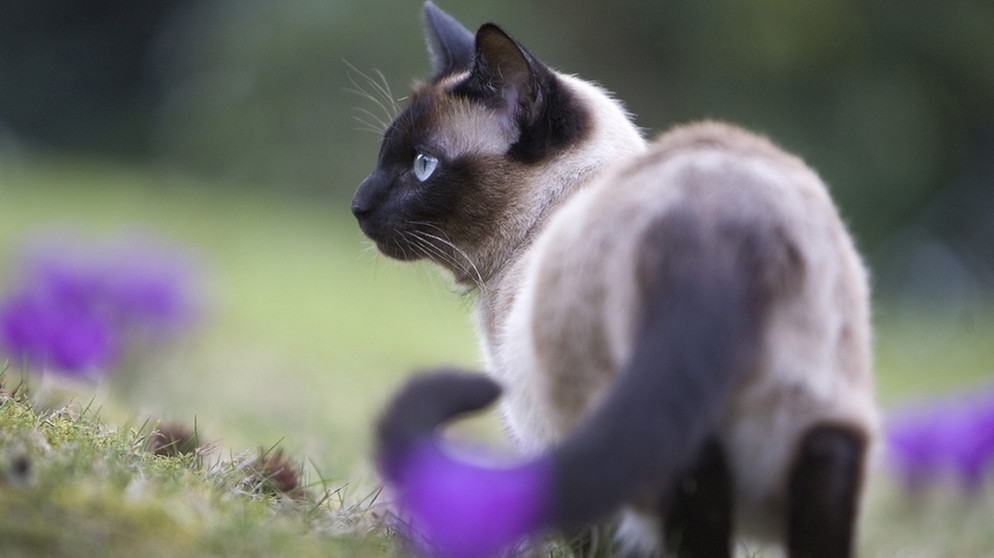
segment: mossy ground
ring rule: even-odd
[[[96,411],[73,403],[55,410],[37,410],[26,395],[6,393],[0,397],[0,554],[6,557],[67,556],[384,556],[390,536],[374,511],[376,493],[355,494],[346,483],[318,480],[283,492],[268,461],[278,454],[252,451],[237,455],[223,454],[220,449],[202,448],[187,454],[157,455],[148,442],[155,425],[149,422],[112,428],[102,422]],[[296,474],[305,475],[296,465],[288,462]]]

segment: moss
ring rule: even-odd
[[[37,412],[28,401],[6,397],[0,400],[0,509],[4,510],[4,521],[0,522],[0,556],[39,556],[273,556],[383,555],[383,542],[367,531],[329,535],[320,527],[333,524],[337,513],[365,514],[366,509],[347,510],[303,489],[295,476],[290,487],[283,471],[290,463],[280,449],[261,456],[245,456],[209,461],[192,453],[160,456],[147,448],[148,435],[143,428],[114,431],[103,424],[94,413],[69,407],[50,412]],[[246,489],[248,477],[273,485],[273,490]],[[349,520],[356,525],[370,525],[367,520]],[[281,495],[292,490],[293,500]]]

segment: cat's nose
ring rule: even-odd
[[[357,218],[361,218],[369,213],[369,208],[365,205],[353,198],[351,208],[352,214]]]
[[[351,210],[354,216],[359,219],[369,215],[374,205],[374,201],[376,188],[375,172],[360,183],[353,197],[351,204]]]

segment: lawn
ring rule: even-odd
[[[202,310],[195,327],[168,347],[128,364],[97,385],[85,382],[55,385],[30,377],[34,397],[47,404],[37,410],[10,393],[23,374],[14,363],[4,373],[7,394],[0,405],[0,556],[90,556],[98,549],[112,556],[252,556],[383,555],[397,552],[372,511],[377,485],[368,460],[371,423],[390,390],[411,370],[436,364],[472,365],[478,360],[469,314],[469,303],[429,266],[391,263],[372,251],[357,231],[345,202],[292,198],[255,189],[246,191],[161,172],[82,160],[24,157],[0,159],[0,285],[17,271],[8,267],[17,246],[41,231],[61,229],[85,238],[139,231],[167,238],[188,250],[195,259]],[[941,392],[990,377],[994,371],[994,314],[974,305],[966,315],[887,302],[878,306],[878,364],[881,399],[890,406],[911,395]],[[950,486],[932,488],[910,497],[884,468],[874,473],[862,535],[863,556],[994,556],[994,496],[992,482],[969,496]],[[157,421],[187,424],[211,452],[157,458],[144,448]],[[258,472],[259,454],[274,455],[276,445],[301,469],[305,495],[273,495]]]

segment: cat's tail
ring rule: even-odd
[[[551,493],[554,484],[551,460],[543,459],[515,467],[506,468],[478,465],[445,453],[435,438],[435,429],[457,415],[484,407],[500,395],[500,387],[482,374],[445,370],[415,376],[397,393],[378,423],[377,436],[377,461],[380,472],[392,487],[399,501],[405,533],[424,555],[442,558],[471,558],[494,556],[503,546],[551,523],[552,516]]]
[[[629,362],[601,404],[570,437],[547,454],[521,465],[499,469],[474,465],[441,452],[433,430],[451,416],[489,402],[498,392],[496,384],[482,376],[439,374],[418,377],[399,393],[380,425],[380,465],[388,480],[398,488],[403,506],[412,514],[415,526],[438,545],[430,552],[447,556],[485,556],[529,532],[552,526],[575,525],[602,518],[644,493],[660,502],[676,475],[691,464],[713,432],[721,409],[737,379],[754,369],[766,311],[775,292],[782,294],[796,285],[798,257],[778,232],[726,225],[711,226],[706,216],[675,214],[650,231],[644,244],[653,250],[641,259],[636,278],[644,291],[641,322]]]
[[[500,386],[482,374],[463,372],[452,369],[434,371],[429,374],[417,374],[395,395],[379,421],[377,429],[377,458],[379,467],[390,481],[399,475],[411,453],[429,441],[438,427],[459,415],[478,410],[492,403],[501,393]]]

